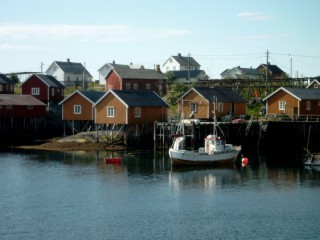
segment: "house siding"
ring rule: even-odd
[[[14,92],[14,85],[8,84],[1,84],[0,82],[1,87],[0,85],[0,94],[13,94]]]
[[[121,82],[121,78],[116,74],[114,70],[113,69],[107,77],[106,80],[106,84],[105,88],[106,92],[110,90],[122,90]]]
[[[208,102],[208,100],[204,98],[200,95],[198,94],[194,91],[190,91],[187,95],[184,96],[183,101],[183,107],[181,99],[179,102],[179,107],[180,111],[182,110],[184,117],[188,117],[191,112],[190,108],[190,104],[192,103],[196,103],[197,105],[197,110],[195,114],[194,113],[194,118],[204,119],[208,119],[213,118],[213,109],[214,107],[213,102]],[[222,105],[223,103],[222,111],[218,111],[217,108],[215,112],[217,118],[219,118],[226,115],[229,115],[233,107],[233,112],[235,116],[244,115],[246,114],[247,104],[245,103],[237,103],[223,102]]]
[[[6,106],[0,105],[0,117],[22,118],[32,118],[45,117],[46,115],[46,107],[45,105],[39,106],[35,106],[29,105],[32,106],[32,109],[28,109],[29,106],[25,105],[12,105],[12,109],[6,109]]]
[[[127,124],[127,109],[125,105],[118,99],[112,94],[109,94],[99,102],[95,107],[95,120],[96,124]],[[114,117],[107,117],[107,107],[114,107]]]
[[[167,110],[166,108],[158,107],[141,107],[141,117],[135,117],[134,114],[135,107],[130,107],[128,110],[128,124],[138,124],[149,123],[153,123],[156,121],[162,121],[167,119]]]
[[[289,115],[298,114],[299,102],[296,98],[281,90],[269,98],[267,102],[268,107],[267,108],[267,114],[273,115],[276,114],[285,114]],[[285,110],[279,110],[279,102],[281,101],[285,101],[286,103],[286,105]]]
[[[72,97],[63,103],[63,114],[62,119],[65,120],[93,120],[93,110],[92,108],[93,104],[81,95],[79,93],[75,93]],[[74,105],[81,105],[81,114],[74,114]]]
[[[23,83],[22,88],[22,94],[25,95],[31,95],[41,101],[48,101],[48,87],[45,83],[40,80],[34,75],[33,76],[29,78],[26,82]],[[32,92],[32,88],[39,88],[39,95],[33,95]]]

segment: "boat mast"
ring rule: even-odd
[[[216,135],[216,113],[217,101],[217,97],[215,96],[213,96],[213,135]]]

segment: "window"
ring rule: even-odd
[[[74,114],[81,114],[81,105],[74,105]]]
[[[197,104],[195,103],[190,103],[190,111],[193,112],[197,112]]]
[[[34,95],[40,95],[40,89],[38,88],[31,88],[31,94]]]
[[[134,83],[134,90],[138,90],[138,83]]]
[[[6,108],[7,110],[11,110],[12,109],[12,105],[7,105]]]
[[[56,95],[55,94],[55,90],[56,89],[52,88],[51,93],[52,96]]]
[[[107,107],[107,117],[114,117],[114,107]]]
[[[130,83],[126,83],[125,86],[126,90],[130,90]]]
[[[306,110],[311,110],[311,101],[306,101]]]
[[[0,92],[4,91],[3,90],[2,84],[0,84]]]
[[[134,117],[141,117],[141,107],[135,107],[134,110]]]
[[[27,109],[30,110],[34,109],[33,108],[33,106],[32,105],[28,105]]]
[[[318,84],[314,84],[314,88],[318,88]]]
[[[320,101],[318,101],[318,106],[320,106]]]
[[[223,102],[218,102],[218,107],[217,111],[219,112],[223,112]]]
[[[279,101],[279,110],[285,110],[285,108],[286,102],[284,101]]]
[[[147,83],[146,86],[146,90],[150,90],[151,88],[151,87],[150,83]]]

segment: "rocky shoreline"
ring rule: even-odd
[[[103,141],[97,141],[95,137],[95,133],[91,132],[85,132],[77,134],[62,138],[55,138],[44,141],[42,144],[29,145],[25,145],[17,147],[18,148],[28,149],[51,150],[59,151],[76,150],[113,150],[117,151],[121,150],[125,150],[127,147],[122,144],[111,144],[107,142]]]

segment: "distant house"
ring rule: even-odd
[[[258,66],[257,69],[265,75],[268,67],[268,77],[272,78],[273,79],[278,79],[282,78],[286,76],[286,73],[282,70],[276,65],[268,64],[262,64]]]
[[[168,77],[169,76],[171,75],[174,80],[173,79],[173,83],[185,83],[183,84],[190,83],[197,83],[201,80],[208,80],[209,78],[205,71],[201,70],[189,70],[191,71],[185,70],[181,70],[179,71],[169,71],[166,73]]]
[[[180,53],[176,56],[171,56],[168,60],[167,59],[163,65],[164,72],[172,71],[191,70],[200,70],[201,65],[192,57],[188,56],[182,56]]]
[[[105,85],[106,92],[110,90],[117,90],[140,91],[153,91],[160,95],[165,95],[167,92],[166,83],[167,79],[165,75],[161,72],[159,67],[156,69],[132,68],[128,65],[122,65],[116,64],[118,65],[113,65],[113,67],[106,77],[106,87]]]
[[[305,88],[311,88],[320,89],[320,82],[316,79],[315,79]]]
[[[319,89],[311,88],[299,88],[285,87],[281,87],[275,91],[262,100],[266,102],[266,115],[274,115],[285,114],[289,116],[295,117],[305,116],[320,115],[320,93]]]
[[[0,74],[0,94],[13,94],[14,92],[14,82],[10,79],[4,74]]]
[[[119,68],[123,67],[124,68],[137,69],[144,69],[144,66],[142,65],[134,64],[130,63],[130,65],[116,64],[116,62],[114,61],[111,63],[107,63],[103,65],[103,66],[98,69],[99,75],[99,84],[105,84],[105,81],[107,76],[114,67],[119,67]]]
[[[265,77],[263,73],[256,69],[250,68],[241,68],[240,66],[229,69],[228,69],[222,72],[221,75],[222,79],[239,79],[258,80],[263,80]]]
[[[50,102],[57,102],[61,101],[64,97],[64,90],[65,86],[59,82],[56,78],[50,75],[42,74],[33,74],[25,81],[21,84],[22,94],[25,95],[31,95],[43,102],[47,104]]]
[[[95,117],[95,124],[123,124],[127,125],[132,124],[152,124],[156,121],[162,121],[167,119],[167,109],[169,106],[161,99],[159,95],[152,91],[139,91],[117,90],[110,90],[102,96],[94,105]]]
[[[215,106],[216,117],[219,118],[223,116],[228,115],[236,116],[245,115],[247,110],[247,101],[234,91],[232,89],[222,88],[197,87],[189,90],[178,100],[178,104],[179,112],[182,113],[185,118],[190,117],[201,119],[212,119],[214,115],[213,112]]]
[[[54,61],[49,67],[46,71],[47,76],[48,75],[52,75],[53,76],[65,86],[81,86],[85,88],[86,88],[87,84],[92,81],[93,77],[91,75],[87,70],[82,64],[82,63],[71,62],[70,59],[67,59],[67,62],[58,61]]]
[[[36,98],[30,95],[3,94],[1,94],[0,97],[0,117],[3,118],[38,118],[45,117],[46,115],[46,104],[45,104]]]

